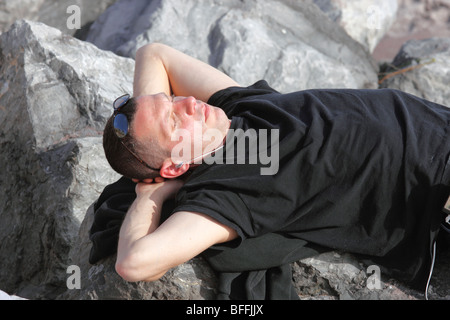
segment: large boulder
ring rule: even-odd
[[[0,281],[3,290],[28,298],[53,297],[60,293],[66,277],[66,269],[69,264],[68,256],[87,208],[97,197],[107,183],[116,180],[117,176],[110,168],[104,158],[101,142],[101,132],[105,122],[112,112],[111,104],[114,98],[131,90],[134,67],[133,60],[119,57],[109,52],[101,51],[91,44],[79,41],[43,24],[19,20],[0,39],[0,160],[2,164],[0,171]]]
[[[312,1],[297,1],[287,0],[267,1],[213,0],[187,1],[167,0],[150,2],[143,0],[128,0],[117,2],[106,10],[91,27],[87,40],[105,50],[110,50],[122,56],[134,57],[136,50],[143,45],[152,42],[163,42],[199,59],[207,62],[224,71],[243,85],[249,85],[260,79],[265,78],[279,91],[286,92],[308,88],[331,87],[376,88],[376,67],[367,50],[333,22]]]

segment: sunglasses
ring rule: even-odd
[[[132,155],[141,163],[148,168],[154,171],[158,171],[161,169],[154,168],[149,165],[138,156],[125,145],[121,139],[127,135],[129,131],[129,124],[128,119],[125,114],[119,112],[121,109],[126,106],[130,99],[130,94],[124,94],[116,99],[113,104],[114,111],[113,116],[113,125],[114,131],[116,135],[119,139],[122,144],[128,151]]]

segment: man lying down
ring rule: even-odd
[[[440,230],[445,229],[445,215],[442,210],[450,192],[450,172],[448,164],[450,149],[449,129],[450,109],[399,91],[387,89],[369,90],[340,89],[310,90],[281,94],[273,89],[263,80],[245,88],[218,70],[165,45],[155,43],[139,49],[136,56],[133,96],[123,95],[114,102],[114,111],[104,130],[104,150],[111,167],[122,175],[134,181],[135,194],[130,199],[113,251],[117,250],[116,272],[127,281],[154,281],[171,269],[212,247],[241,253],[240,262],[248,269],[281,265],[303,256],[302,250],[310,254],[326,250],[339,250],[359,255],[387,268],[400,279],[414,286],[424,287],[431,267],[433,246]],[[169,201],[173,204],[169,218],[161,221],[162,206]],[[95,247],[101,237],[94,242],[99,223],[94,222],[91,232]]]

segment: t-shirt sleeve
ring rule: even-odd
[[[236,231],[241,240],[247,237],[244,229],[249,227],[252,225],[251,216],[247,207],[238,194],[226,189],[212,188],[190,188],[188,185],[187,188],[182,188],[177,197],[177,201],[179,204],[175,209],[175,211],[188,211],[201,213],[207,215],[220,223],[232,228],[232,229]]]

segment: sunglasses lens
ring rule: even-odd
[[[115,110],[120,108],[122,106],[129,100],[130,96],[129,94],[126,94],[118,98],[114,101],[113,106]]]
[[[128,132],[128,122],[127,117],[123,114],[119,113],[114,117],[114,121],[113,124],[116,135],[120,138],[122,138],[126,136]]]

